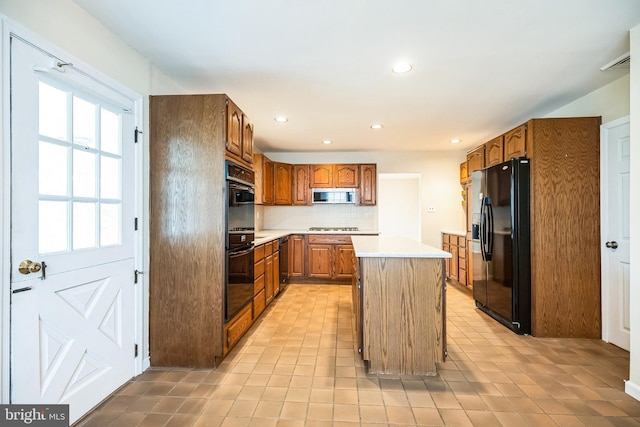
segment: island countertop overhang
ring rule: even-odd
[[[352,235],[351,238],[356,257],[363,257],[404,258],[452,258],[450,253],[408,238],[401,237],[371,236],[358,236]]]

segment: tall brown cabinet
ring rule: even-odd
[[[600,117],[533,119],[469,152],[467,159],[467,171],[469,178],[474,170],[521,156],[530,157],[530,206],[532,335],[540,337],[570,337],[601,338],[600,247],[599,166],[600,159],[599,148]],[[484,153],[489,153],[483,163],[480,159]]]
[[[225,331],[223,318],[225,209],[225,159],[229,158],[248,167],[252,158],[252,127],[240,109],[226,95],[190,95],[186,96],[150,96],[150,264],[149,279],[150,353],[152,366],[215,367],[223,356]]]

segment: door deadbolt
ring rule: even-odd
[[[38,262],[34,262],[30,260],[23,260],[19,265],[18,269],[21,274],[27,275],[27,274],[40,272],[42,269],[42,264]]]

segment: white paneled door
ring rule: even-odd
[[[603,166],[604,181],[602,198],[603,220],[602,228],[603,250],[602,255],[603,269],[603,302],[604,324],[603,338],[608,341],[626,350],[630,349],[630,207],[630,126],[628,118],[603,125],[603,156],[605,160]]]
[[[70,421],[74,422],[134,375],[135,365],[134,343],[135,323],[133,212],[134,198],[133,106],[130,100],[19,38],[11,37],[11,204],[11,403],[46,404],[70,404]]]

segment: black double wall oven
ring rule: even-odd
[[[227,322],[244,307],[251,302],[253,295],[254,271],[254,172],[230,161],[226,161],[226,195],[228,201],[225,214],[227,231],[225,242],[226,261],[225,266],[225,322]]]

